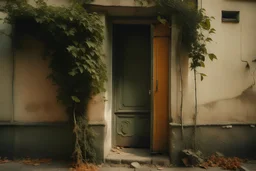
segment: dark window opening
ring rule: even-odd
[[[235,23],[239,23],[239,16],[240,12],[238,11],[222,11],[222,22],[228,22]]]

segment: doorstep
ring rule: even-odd
[[[162,155],[151,155],[149,149],[144,149],[126,148],[113,148],[109,154],[107,156],[105,160],[106,163],[115,164],[130,164],[133,162],[137,162],[140,164],[150,164],[164,166],[170,166],[170,160],[168,156]]]

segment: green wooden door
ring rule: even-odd
[[[150,143],[150,96],[149,92],[150,88],[150,81],[151,51],[150,30],[150,26],[146,25],[114,25],[113,32],[113,37],[114,75],[114,125],[114,129],[115,145],[125,147],[149,147]]]

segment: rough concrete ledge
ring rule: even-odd
[[[149,151],[148,150],[138,149],[125,149],[122,151],[114,152],[110,152],[110,154],[106,157],[105,162],[111,164],[130,164],[133,162],[137,162],[140,164],[149,164],[164,166],[170,166],[170,161],[169,156],[159,155],[151,155]]]
[[[242,166],[238,169],[241,171],[256,171],[256,162],[251,163],[250,162],[246,163],[242,164]]]
[[[106,163],[113,164],[131,164],[133,162],[138,162],[140,164],[147,164],[151,165],[149,164],[164,166],[170,166],[170,162],[169,157],[151,157],[145,158],[135,157],[132,159],[122,159],[107,157],[105,160]]]
[[[197,124],[197,127],[209,127],[213,126],[211,127],[215,126],[215,127],[219,126],[221,127],[230,125],[233,126],[248,126],[254,128],[253,126],[256,126],[256,123],[223,123],[221,124]],[[178,123],[170,123],[168,124],[172,127],[183,127],[181,126],[186,127],[194,127],[194,124],[186,124],[182,125]]]
[[[251,159],[255,158],[256,145],[256,129],[248,125],[238,125],[231,127],[224,127],[227,125],[223,126],[202,126],[197,127],[196,145],[198,149],[205,155],[203,156],[208,156],[217,152],[222,152],[225,156],[230,157],[237,157]],[[181,132],[181,127],[174,127],[170,126],[170,140],[169,152],[172,164],[177,165],[182,165],[182,160],[181,162],[182,155],[181,151],[184,149],[192,148],[193,132],[193,127],[184,127],[183,133],[183,138]]]

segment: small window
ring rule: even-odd
[[[228,22],[235,23],[239,23],[239,16],[240,12],[238,11],[222,11],[222,22]]]

